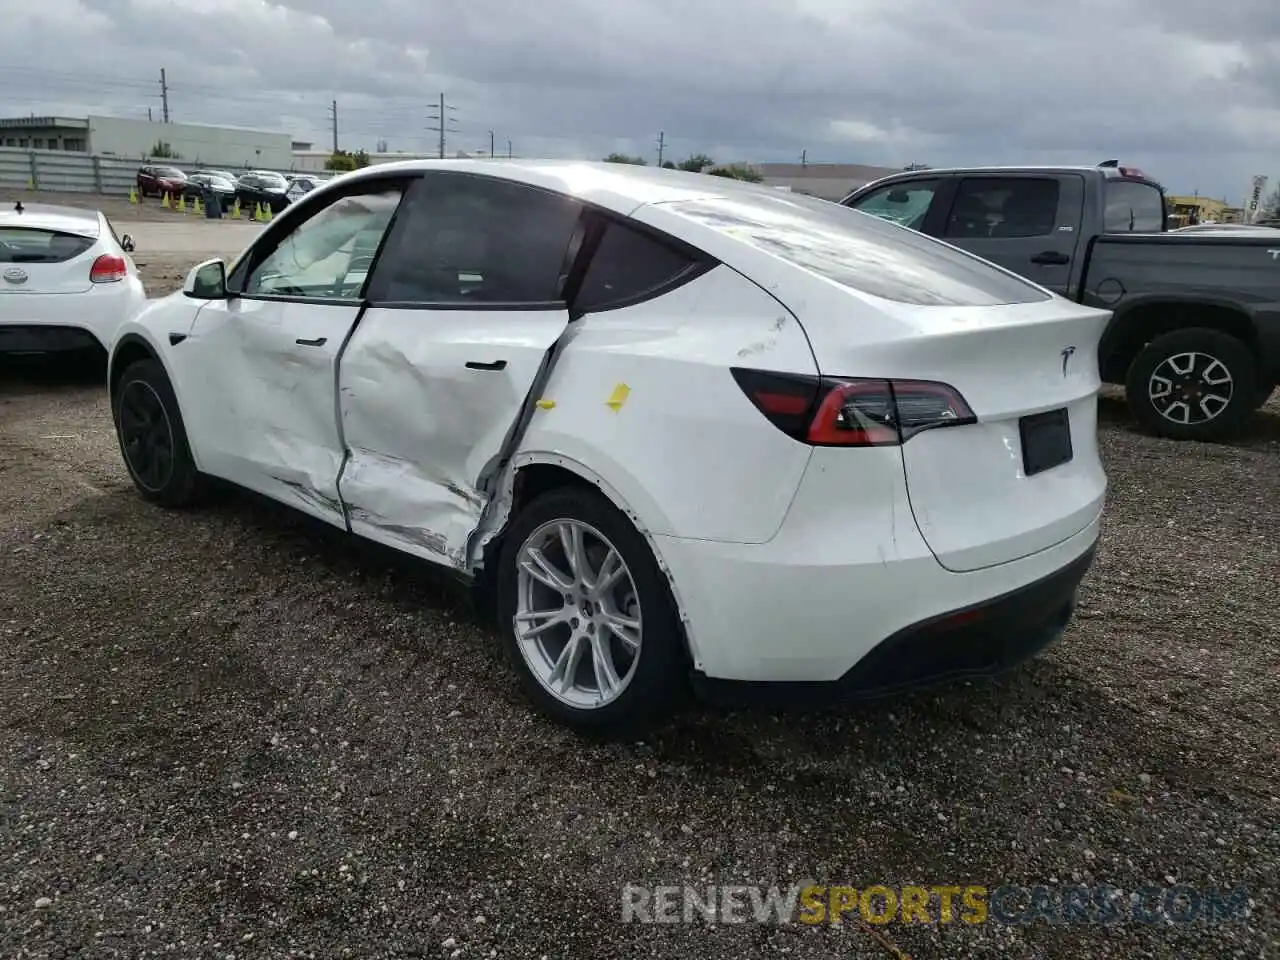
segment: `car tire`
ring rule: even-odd
[[[1236,337],[1210,328],[1187,328],[1162,335],[1145,346],[1130,364],[1126,379],[1126,396],[1131,412],[1143,427],[1159,436],[1176,440],[1214,441],[1228,436],[1240,427],[1254,411],[1258,389],[1257,363],[1248,346]],[[1189,402],[1183,402],[1181,390],[1185,387]]]
[[[114,387],[111,399],[113,419],[122,456],[131,479],[143,499],[166,507],[181,508],[197,505],[204,499],[208,489],[207,478],[200,474],[191,455],[188,440],[175,394],[162,364],[156,359],[145,359],[129,364]]]
[[[645,539],[623,513],[596,490],[577,486],[555,489],[536,498],[516,516],[504,537],[496,582],[498,624],[505,653],[529,698],[543,714],[582,734],[614,736],[640,732],[668,715],[686,689],[687,675],[682,626],[670,588]],[[557,528],[580,530],[590,570],[588,579],[600,570],[604,554],[614,550],[623,568],[617,584],[576,606],[574,594],[583,595],[581,579],[575,583],[573,593],[553,588],[527,572],[533,565],[528,548],[550,543],[541,553],[568,581],[570,572]],[[581,690],[562,683],[560,693],[553,692],[556,664],[572,642],[591,662],[570,673],[595,680],[595,704],[589,681]],[[536,637],[527,636],[518,620],[540,627],[553,618],[529,616],[529,608],[552,609],[563,601],[562,618]],[[601,656],[609,657],[617,690],[606,701],[599,665]],[[639,640],[634,650],[622,635],[604,627],[617,617],[633,620],[639,629],[624,628],[624,633]]]

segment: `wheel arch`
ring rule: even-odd
[[[1244,343],[1257,362],[1261,371],[1262,350],[1256,325],[1252,316],[1239,303],[1213,298],[1176,298],[1152,296],[1125,305],[1117,311],[1100,344],[1100,374],[1105,383],[1123,384],[1132,363],[1145,346],[1162,334],[1190,328],[1208,328],[1230,335]]]
[[[112,346],[109,356],[107,379],[108,395],[113,399],[125,369],[133,363],[145,359],[154,359],[164,365],[168,375],[168,368],[159,352],[149,340],[140,333],[131,331],[122,335]]]
[[[690,665],[696,668],[701,663],[695,638],[690,627],[680,589],[652,533],[653,525],[665,521],[665,517],[655,503],[640,511],[604,476],[572,457],[548,452],[524,452],[515,457],[502,488],[500,518],[480,541],[479,551],[481,563],[475,574],[473,588],[478,602],[486,610],[496,609],[495,600],[497,559],[510,523],[526,505],[541,495],[552,490],[575,486],[595,490],[627,517],[646,542],[669,588],[681,625],[682,646]]]

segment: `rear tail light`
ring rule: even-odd
[[[797,440],[816,446],[880,446],[901,444],[923,430],[977,423],[977,418],[959,392],[945,383],[917,380],[824,378],[732,368],[732,375],[754,405],[780,430]]]
[[[128,275],[128,269],[127,262],[123,257],[111,254],[103,254],[97,258],[92,265],[90,272],[90,282],[95,283],[108,283],[115,282],[125,279]]]

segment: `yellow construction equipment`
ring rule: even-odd
[[[236,198],[233,203],[230,216],[234,219],[239,219],[241,216],[241,210],[239,198]]]
[[[179,212],[186,212],[186,207],[185,196],[180,195],[177,203],[176,210]]]
[[[129,202],[134,205],[138,204],[138,197],[136,187],[131,187],[129,194]]]
[[[170,194],[167,192],[162,195],[162,207],[167,209],[171,208]]]
[[[194,200],[192,210],[197,215],[201,215],[204,213],[201,199],[197,196]]]

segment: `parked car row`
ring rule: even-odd
[[[232,208],[237,199],[242,207],[266,206],[275,214],[328,179],[318,174],[281,173],[269,170],[248,170],[238,174],[224,169],[203,168],[187,173],[176,167],[160,165],[146,165],[137,170],[136,190],[143,197],[168,195],[189,199],[205,199],[210,191],[218,198],[224,210]]]

